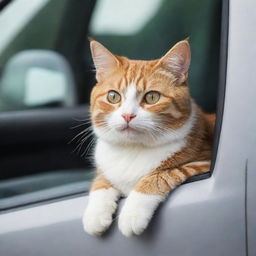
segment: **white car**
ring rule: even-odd
[[[0,256],[69,255],[106,255],[213,256],[256,256],[256,116],[255,111],[256,89],[256,2],[252,0],[225,0],[221,1],[205,0],[184,1],[178,0],[117,1],[103,0],[94,1],[80,0],[15,0],[11,1],[1,0],[0,5],[0,205]],[[119,231],[115,221],[109,231],[101,237],[91,237],[83,231],[82,215],[88,200],[87,193],[92,176],[90,161],[88,155],[90,141],[79,139],[82,133],[75,138],[78,142],[67,143],[89,124],[75,120],[88,118],[88,99],[94,80],[88,46],[87,35],[93,36],[115,52],[130,55],[127,57],[155,58],[176,41],[189,34],[192,47],[191,91],[196,100],[204,109],[217,112],[217,118],[211,172],[191,179],[171,193],[167,201],[163,203],[149,227],[141,236],[126,238]],[[77,147],[79,154],[71,153]]]

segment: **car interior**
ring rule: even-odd
[[[152,59],[159,58],[177,42],[188,37],[191,45],[192,59],[189,77],[190,92],[195,101],[208,113],[215,113],[217,108],[219,78],[221,19],[221,0],[192,0],[188,1],[172,0],[137,1],[133,0],[114,1],[106,0],[47,0],[35,1],[29,6],[24,6],[20,0],[12,0],[2,7],[0,13],[0,26],[3,40],[0,45],[0,210],[7,210],[17,207],[87,192],[93,175],[92,151],[94,141],[84,130],[90,126],[89,117],[89,105],[90,91],[96,82],[94,69],[90,53],[88,36],[100,42],[114,53],[136,59]],[[13,19],[19,13],[17,20]],[[7,20],[8,26],[3,25]]]

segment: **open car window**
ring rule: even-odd
[[[4,138],[1,142],[0,159],[0,209],[12,209],[19,206],[86,192],[89,188],[92,177],[91,151],[93,144],[90,139],[86,140],[83,132],[88,126],[88,107],[90,91],[95,82],[95,77],[87,37],[93,37],[115,53],[136,59],[157,59],[175,43],[190,36],[192,59],[189,82],[191,93],[196,102],[208,113],[216,112],[219,76],[221,22],[221,1],[203,0],[197,1],[163,0],[145,1],[123,0],[119,2],[108,0],[89,1],[85,0],[76,2],[69,0],[36,0],[28,8],[24,8],[24,0],[15,0],[5,7],[0,14],[0,27],[3,32],[0,44],[0,136]],[[19,12],[19,25],[11,16]],[[8,32],[5,27],[8,18],[12,29]]]

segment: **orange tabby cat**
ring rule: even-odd
[[[90,109],[94,132],[97,138],[97,142],[95,150],[95,161],[97,168],[97,174],[90,191],[89,200],[83,219],[85,231],[93,235],[99,235],[107,229],[112,222],[112,216],[117,207],[117,200],[122,196],[128,196],[118,218],[118,225],[120,230],[125,236],[138,235],[144,231],[158,206],[172,190],[192,176],[209,171],[213,133],[214,116],[203,113],[190,97],[187,81],[190,62],[190,48],[187,40],[180,41],[165,55],[159,59],[150,61],[130,60],[113,54],[97,41],[92,40],[90,44],[93,59],[96,69],[96,75],[97,83],[92,92]]]

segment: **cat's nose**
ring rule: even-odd
[[[122,116],[125,120],[128,124],[132,119],[136,117],[136,115],[132,114],[122,114]]]

